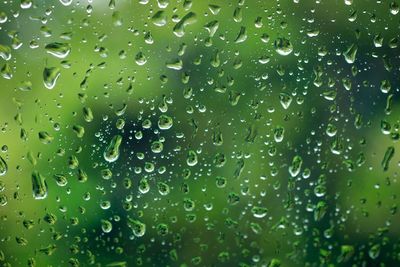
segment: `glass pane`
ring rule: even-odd
[[[400,28],[399,1],[369,0],[233,0],[2,0],[0,7],[0,266],[7,266],[293,266],[398,266],[400,261],[399,202],[399,114]]]

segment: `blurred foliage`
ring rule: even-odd
[[[394,1],[368,0],[325,1],[321,0],[248,1],[198,0],[81,0],[4,0],[0,5],[0,65],[1,69],[0,110],[0,213],[0,261],[3,266],[353,266],[398,266],[400,259],[398,219],[399,115],[399,5]]]

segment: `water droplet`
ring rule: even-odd
[[[192,150],[189,150],[188,153],[186,161],[188,166],[195,166],[198,162],[198,158],[196,152]]]
[[[214,20],[210,22],[205,25],[204,26],[205,29],[209,32],[209,36],[212,37],[213,37],[217,30],[218,30],[219,26],[219,22],[216,20]]]
[[[167,17],[165,13],[165,11],[159,11],[155,13],[151,19],[154,25],[161,27],[165,25],[166,25],[167,21]]]
[[[67,6],[68,6],[72,4],[73,0],[59,0],[62,5]]]
[[[151,149],[153,153],[161,153],[163,149],[163,143],[159,141],[154,141],[151,145]]]
[[[22,81],[18,87],[19,90],[24,91],[31,91],[32,89],[32,82],[28,81]]]
[[[66,58],[69,54],[71,50],[70,44],[66,43],[61,43],[55,42],[46,45],[45,48],[47,52],[48,53],[58,58]]]
[[[120,26],[124,23],[123,22],[121,15],[119,11],[114,11],[112,15],[112,21],[114,26]]]
[[[77,125],[73,125],[72,130],[73,128],[73,130],[77,136],[78,138],[82,138],[84,136],[85,130],[83,126]]]
[[[399,13],[400,9],[400,8],[397,2],[393,1],[390,3],[389,10],[390,8],[390,13],[393,15],[397,15]]]
[[[347,63],[352,64],[355,62],[356,56],[358,50],[358,46],[354,44],[353,44],[348,47],[348,48],[343,54],[344,57]]]
[[[94,119],[92,111],[89,107],[85,107],[83,108],[83,112],[84,120],[87,122],[89,122],[93,121],[93,117]]]
[[[236,22],[241,22],[243,17],[243,13],[241,8],[239,7],[238,7],[234,10],[233,19]]]
[[[382,80],[380,84],[380,88],[381,92],[386,94],[387,92],[388,94],[391,89],[391,83],[387,80]]]
[[[221,8],[220,6],[212,4],[211,3],[208,7],[210,11],[213,15],[216,15],[220,12]]]
[[[39,172],[35,171],[32,174],[32,187],[33,197],[36,199],[43,199],[47,197],[48,191],[47,183],[46,183],[45,179]]]
[[[142,52],[138,52],[135,57],[135,61],[137,65],[138,64],[140,66],[144,65],[145,63],[146,65],[147,60],[143,53]]]
[[[393,146],[389,146],[386,151],[383,159],[381,163],[381,167],[382,166],[384,171],[387,171],[389,168],[389,164],[394,155],[395,151],[395,148]]]
[[[170,117],[166,115],[161,115],[159,118],[158,123],[158,127],[162,130],[166,130],[170,129],[173,125],[173,119]]]
[[[21,0],[20,8],[21,7],[23,9],[29,9],[32,5],[32,0]]]
[[[174,34],[178,37],[182,37],[185,33],[185,27],[189,25],[193,24],[198,21],[197,20],[196,14],[194,12],[190,12],[184,16],[174,27],[173,30]]]
[[[214,163],[216,167],[220,168],[224,166],[226,162],[226,158],[225,155],[221,153],[217,153],[214,158]]]
[[[342,245],[341,248],[341,252],[338,258],[338,262],[340,263],[349,261],[353,256],[355,251],[354,247],[350,245]]]
[[[379,257],[381,248],[380,244],[376,244],[374,245],[369,249],[368,254],[369,255],[371,259],[375,259]]]
[[[28,161],[34,166],[38,165],[37,164],[37,161],[32,152],[30,151],[28,151],[27,156]]]
[[[289,167],[289,173],[290,173],[292,177],[295,177],[300,173],[303,161],[301,157],[297,155],[293,158],[292,163]]]
[[[275,49],[277,53],[283,56],[286,56],[292,53],[293,51],[293,46],[291,42],[288,39],[284,38],[278,38],[274,43]]]
[[[6,162],[3,158],[4,157],[0,156],[0,176],[2,176],[6,175],[6,174],[8,170],[8,166]]]
[[[54,139],[54,137],[47,132],[45,131],[40,131],[38,134],[39,140],[44,144],[50,144]]]
[[[11,58],[11,48],[9,46],[1,45],[0,43],[0,57],[4,59],[5,60],[10,60]]]
[[[157,183],[159,193],[164,196],[169,194],[170,192],[170,188],[167,184],[162,182],[158,182],[158,185]]]
[[[0,194],[0,206],[6,206],[8,202],[8,199],[6,195],[2,194]]]
[[[53,176],[55,180],[57,185],[61,187],[66,186],[68,183],[68,181],[66,177],[64,176],[66,175],[60,174],[57,174],[53,175]]]
[[[112,230],[112,223],[108,220],[101,220],[101,227],[103,232],[106,233],[110,233]]]
[[[289,108],[292,101],[292,96],[288,95],[290,94],[284,93],[280,93],[279,95],[279,99],[281,104],[284,109],[288,109]]]
[[[314,212],[314,220],[317,221],[321,221],[324,217],[327,211],[328,206],[327,205],[325,201],[319,201],[316,206]]]
[[[0,72],[3,78],[8,79],[8,80],[12,78],[13,76],[12,70],[10,65],[9,63],[5,63],[1,69]]]
[[[118,135],[115,135],[105,150],[103,155],[105,160],[108,162],[115,162],[119,157],[120,153],[119,148],[121,144],[122,140],[122,136]]]
[[[252,213],[255,218],[263,218],[267,215],[268,209],[264,207],[254,206],[251,210]]]
[[[55,67],[50,67],[48,68],[46,67],[43,72],[43,78],[44,84],[47,89],[52,89],[55,87],[57,80],[59,77],[61,73],[59,68]]]
[[[274,138],[275,142],[279,143],[280,141],[281,143],[284,137],[284,132],[285,132],[283,127],[281,126],[277,126],[274,130]]]
[[[150,190],[150,185],[147,179],[146,178],[142,178],[139,182],[139,186],[138,187],[139,191],[141,194],[145,194],[149,192]]]
[[[143,237],[146,232],[146,225],[138,220],[133,220],[135,219],[128,218],[128,226],[132,229],[133,233],[136,237]]]
[[[166,67],[169,69],[177,70],[181,70],[183,67],[183,61],[179,59],[177,59],[166,63]]]
[[[237,43],[241,43],[247,40],[247,32],[246,27],[241,26],[240,30],[234,42]]]

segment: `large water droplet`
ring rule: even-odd
[[[68,56],[71,50],[70,44],[66,43],[61,43],[56,42],[45,45],[46,52],[56,57],[60,58],[64,58]]]
[[[43,72],[43,78],[44,84],[47,89],[52,89],[55,87],[57,80],[59,77],[61,73],[59,68],[55,67],[46,67]]]
[[[33,197],[36,199],[43,199],[47,197],[48,191],[47,183],[46,183],[45,179],[39,172],[35,171],[32,174],[32,187]]]
[[[122,141],[122,136],[119,135],[115,135],[105,150],[103,155],[105,160],[109,162],[114,162],[118,159],[120,154],[119,149],[120,146]]]
[[[175,26],[173,29],[174,34],[179,37],[182,37],[185,33],[185,27],[196,22],[197,20],[196,14],[192,12],[190,12],[184,16]]]
[[[277,53],[283,56],[286,56],[292,53],[293,51],[293,46],[291,42],[288,39],[284,38],[277,38],[279,39],[275,40],[274,46]]]

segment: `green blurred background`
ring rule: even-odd
[[[397,4],[391,1],[355,0],[280,1],[116,0],[71,1],[55,1],[35,0],[4,1],[0,5],[0,61],[1,66],[0,111],[2,157],[9,168],[1,178],[0,261],[5,266],[278,266],[397,266],[400,260],[398,197],[399,82],[399,49],[397,45],[400,23]],[[48,196],[38,201],[32,196],[32,171],[37,171],[47,180]],[[102,154],[114,135],[122,135],[119,159],[110,164]],[[47,53],[45,46],[55,42],[68,44],[72,50],[63,60]],[[44,68],[60,68],[60,75],[53,89],[46,89],[43,80]],[[293,51],[284,57],[275,50],[281,37],[289,41]],[[181,37],[174,33],[174,28],[187,13],[192,16]],[[131,219],[146,224],[144,236],[136,236],[129,225]],[[173,126],[167,130],[158,129],[157,123],[162,113],[173,119]],[[289,171],[294,156],[301,156],[301,172],[293,178]],[[351,45],[358,47],[354,63],[348,63],[344,56]],[[389,146],[395,151],[386,171],[381,164]],[[68,181],[67,186],[58,186],[54,174],[64,174]],[[44,130],[55,139],[45,145],[38,136]],[[161,139],[164,151],[154,154],[150,145]],[[195,151],[197,158],[197,165],[187,164],[189,151]],[[91,108],[94,121],[86,122],[83,108]],[[159,193],[159,182],[168,185],[170,193],[166,195]],[[284,128],[284,139],[277,143],[276,130]],[[69,166],[70,156],[80,161],[77,169]],[[139,190],[142,179],[147,179],[150,190]],[[84,135],[79,137],[73,129],[77,126],[84,127]],[[110,232],[104,231],[104,219],[113,225]],[[222,155],[226,162],[222,167],[215,159]],[[218,26],[214,35],[204,25]],[[140,53],[146,58],[145,64],[137,64]],[[87,181],[78,181],[83,170],[87,175]],[[112,174],[111,178],[102,175],[107,168]],[[57,218],[55,222],[48,220],[49,214]],[[221,179],[227,183],[223,186],[216,186]],[[235,41],[242,31],[241,42]]]

